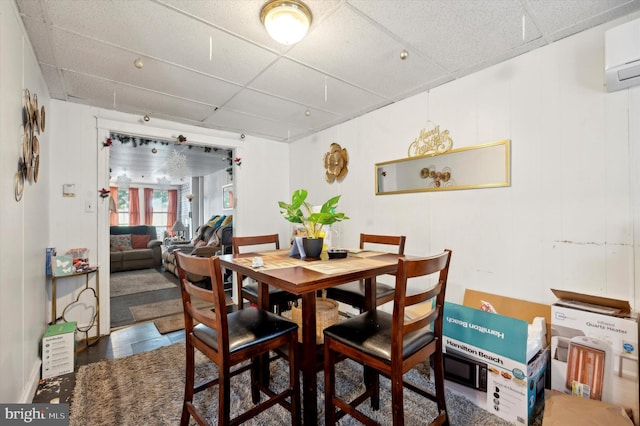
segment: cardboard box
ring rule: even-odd
[[[545,396],[545,406],[542,426],[549,426],[584,425],[601,425],[632,426],[633,423],[623,408],[618,405],[609,404],[590,399],[582,398],[575,398],[570,395],[554,391],[546,391]]]
[[[566,291],[551,289],[558,300],[552,305],[551,340],[551,389],[564,393],[597,400],[607,403],[621,405],[632,412],[634,422],[638,424],[639,415],[638,348],[638,316],[631,313],[629,302]]]
[[[532,424],[544,408],[545,374],[547,370],[549,352],[546,337],[540,334],[537,343],[537,350],[530,350],[534,345],[529,344],[529,324],[535,317],[549,318],[550,306],[468,290],[465,294],[465,306],[446,302],[444,312],[443,335],[443,350],[445,354],[445,377],[447,381],[447,388],[464,396],[478,406],[508,421],[518,424]],[[514,316],[502,315],[501,309]]]
[[[68,322],[66,323],[55,324],[48,327],[44,335],[42,343],[42,378],[44,379],[74,372],[75,354],[76,322]]]

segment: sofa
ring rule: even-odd
[[[155,226],[141,225],[133,226],[110,226],[110,258],[111,272],[115,272],[158,267],[162,265],[162,242],[157,239],[157,234]]]
[[[166,248],[162,255],[163,265],[166,270],[177,276],[177,267],[175,261],[175,251],[179,249],[183,253],[203,257],[209,257],[221,254],[227,254],[232,252],[232,242],[233,228],[231,224],[216,227],[205,225],[198,228],[194,237],[191,241],[174,243]]]

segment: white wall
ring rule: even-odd
[[[461,303],[465,287],[543,303],[552,303],[555,299],[549,288],[560,288],[628,300],[637,308],[639,300],[634,274],[640,267],[637,254],[640,192],[638,185],[640,87],[613,93],[604,91],[604,30],[620,22],[591,30],[389,106],[291,144],[291,188],[308,188],[312,202],[322,202],[331,195],[341,194],[340,209],[352,218],[341,224],[341,245],[357,246],[359,232],[407,235],[406,254],[429,255],[450,247],[453,252],[447,299]],[[455,148],[506,139],[512,140],[512,186],[503,188],[374,196],[374,163],[406,157],[409,145],[430,120],[450,132]],[[326,183],[321,158],[334,141],[349,150],[349,173],[341,183]]]
[[[610,94],[603,91],[603,26],[467,77],[287,145],[248,136],[244,141],[235,135],[159,121],[141,125],[139,117],[50,99],[14,2],[0,1],[0,161],[1,233],[0,261],[0,402],[29,402],[39,376],[39,343],[48,320],[44,252],[46,247],[89,247],[91,261],[102,265],[101,295],[103,333],[108,328],[108,204],[98,197],[98,189],[108,186],[108,151],[100,145],[110,130],[164,137],[188,132],[190,141],[233,148],[243,165],[234,167],[235,198],[234,232],[239,235],[279,232],[284,245],[288,244],[291,226],[280,217],[277,200],[289,200],[292,189],[309,188],[311,201],[319,203],[336,194],[342,194],[340,208],[352,218],[339,226],[339,245],[356,246],[360,231],[407,235],[407,254],[428,255],[447,247],[454,250],[448,300],[461,301],[464,288],[473,288],[544,303],[554,301],[548,288],[557,287],[630,300],[637,307],[636,274],[640,275],[637,242],[640,238],[640,195],[638,190],[640,155],[640,87]],[[512,186],[507,188],[380,196],[374,196],[374,163],[404,157],[408,146],[429,120],[451,131],[455,148],[508,138],[512,140]],[[22,202],[13,200],[13,177],[19,152],[19,121],[24,87],[36,93],[47,109],[47,131],[41,139],[41,182],[27,186]],[[328,184],[324,179],[323,157],[331,142],[338,142],[350,152],[349,174],[342,183]],[[64,199],[61,195],[63,183],[76,183],[77,198]],[[61,298],[72,300],[71,282]],[[95,212],[84,211],[87,200],[95,204]]]
[[[206,176],[204,176],[204,214],[202,218],[203,223],[213,216],[216,215],[232,215],[234,210],[223,210],[222,191],[222,186],[233,183],[230,174],[225,170],[221,170],[217,172]]]
[[[39,105],[44,105],[46,112],[50,112],[50,96],[14,2],[0,1],[0,159],[0,232],[2,243],[0,247],[0,376],[2,380],[0,387],[0,401],[4,403],[31,402],[40,374],[39,345],[49,319],[45,314],[47,302],[46,291],[48,287],[45,275],[45,248],[50,245],[49,231],[48,196],[50,185],[50,154],[52,150],[48,116],[46,121],[45,132],[38,136],[40,143],[40,165],[38,183],[26,183],[22,200],[17,203],[14,197],[14,177],[21,152],[22,112],[24,89],[29,89],[32,94],[37,94]]]
[[[136,116],[54,100],[52,104],[52,118],[53,124],[50,137],[60,143],[60,148],[52,153],[52,183],[54,190],[51,195],[50,216],[56,219],[51,231],[53,244],[60,248],[89,247],[91,263],[101,265],[100,288],[102,333],[108,333],[109,310],[108,267],[109,263],[108,242],[108,202],[98,197],[98,190],[108,184],[108,148],[103,148],[101,142],[111,130],[162,138],[168,138],[177,133],[186,134],[193,143],[211,146],[224,146],[236,150],[236,155],[244,158],[241,166],[234,166],[234,182],[236,186],[236,197],[248,214],[234,217],[234,231],[240,235],[248,233],[288,232],[285,221],[280,218],[277,203],[279,194],[283,196],[288,193],[288,144],[247,137],[242,140],[235,135],[157,120],[142,125]],[[73,300],[77,293],[71,279],[63,284],[67,286],[59,300],[63,304]],[[62,198],[61,191],[63,183],[76,183],[77,198]],[[276,161],[282,165],[279,169],[266,174],[263,167],[264,160],[269,163]],[[96,212],[85,212],[85,204],[87,200],[96,203]],[[265,205],[272,206],[255,215]],[[270,192],[269,188],[283,188]]]

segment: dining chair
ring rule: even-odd
[[[180,425],[187,425],[191,416],[200,426],[208,423],[193,403],[193,395],[218,384],[218,425],[240,424],[276,404],[280,404],[291,413],[291,424],[299,425],[301,420],[297,332],[298,325],[280,316],[254,307],[227,313],[219,257],[197,257],[178,252],[176,258],[182,297],[186,338],[186,374],[184,398]],[[287,387],[277,392],[271,389],[259,379],[261,375],[258,358],[282,347],[288,348],[289,382]],[[231,398],[231,378],[250,369],[253,407],[232,419],[230,406]],[[218,373],[216,378],[195,386],[195,348],[216,364]],[[204,289],[192,283],[188,278],[188,273],[211,278],[212,290]],[[210,303],[207,308],[198,308],[191,298],[198,298]],[[262,391],[268,398],[260,403]]]
[[[360,310],[361,313],[366,310],[365,285],[363,281],[353,282],[329,288],[326,291],[326,297],[349,305]],[[366,234],[360,233],[360,249],[364,250],[372,245],[378,245],[393,246],[397,247],[396,253],[403,256],[406,238],[405,236],[397,236]],[[394,296],[394,287],[386,284],[376,283],[376,306],[392,301]]]
[[[237,236],[232,237],[232,248],[235,256],[241,253],[240,247],[257,246],[267,246],[273,249],[280,249],[279,234],[268,234],[270,235],[248,236],[241,237]],[[269,302],[270,310],[274,311],[278,314],[289,309],[292,303],[300,297],[293,294],[277,288],[269,286]],[[253,281],[243,286],[243,282],[245,278],[242,274],[238,272],[237,279],[238,309],[244,309],[244,299],[256,305],[258,304],[258,296],[260,283]]]
[[[396,275],[393,314],[378,309],[369,311],[324,329],[325,418],[327,425],[332,425],[346,414],[367,425],[378,424],[356,408],[369,398],[373,410],[379,409],[379,374],[389,377],[391,384],[391,402],[393,425],[404,425],[403,398],[404,387],[436,403],[438,413],[431,425],[449,425],[449,419],[445,401],[442,338],[443,310],[451,253],[448,249],[441,254],[424,258],[399,258]],[[363,393],[349,402],[342,399],[336,395],[335,364],[346,357],[365,366],[365,389]],[[404,374],[420,363],[431,358],[433,362],[435,393],[403,379]],[[439,274],[437,284],[423,277]],[[405,311],[413,308],[411,319],[405,318]],[[407,294],[407,282],[411,280],[412,290]],[[425,303],[429,309],[416,309],[423,308]]]

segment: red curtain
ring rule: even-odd
[[[139,225],[140,223],[139,195],[139,191],[138,188],[129,188],[129,208],[130,214],[129,225]]]
[[[177,217],[177,190],[168,190],[168,204],[167,227],[167,232],[172,233],[171,229]]]
[[[110,192],[109,190],[111,200],[110,203],[110,225],[113,226],[119,225],[119,218],[117,210],[118,210],[118,187],[110,187]]]
[[[144,188],[144,196],[145,218],[145,225],[153,225],[153,188]]]

